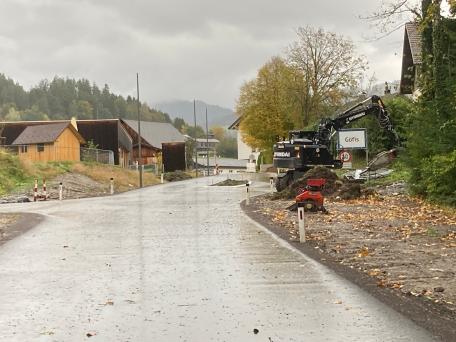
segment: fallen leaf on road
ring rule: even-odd
[[[359,258],[364,257],[365,257],[369,256],[369,251],[368,247],[363,247],[363,248],[359,250],[357,255]]]
[[[371,276],[378,276],[381,272],[381,270],[379,269],[373,269],[369,271],[368,270],[368,275]]]
[[[54,335],[54,332],[52,331],[44,331],[46,332],[42,332],[39,334],[44,335]]]

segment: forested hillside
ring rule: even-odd
[[[76,80],[67,78],[55,77],[52,81],[42,80],[28,91],[11,79],[0,73],[0,121],[34,120],[47,120],[68,119],[75,117],[79,119],[126,118],[137,118],[137,104],[134,98],[130,96],[126,98],[111,92],[107,83],[101,88],[85,79]],[[170,117],[165,113],[152,109],[146,104],[142,102],[141,107],[142,119],[148,121],[171,122]]]

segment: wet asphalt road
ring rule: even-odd
[[[241,213],[239,203],[244,197],[245,188],[208,187],[209,178],[157,186],[112,197],[58,202],[19,204],[1,206],[0,211],[29,211],[46,215],[46,220],[42,224],[0,247],[0,321],[1,341],[321,341],[432,341],[428,333],[331,271],[286,246]],[[254,189],[261,190],[261,185],[254,184]],[[97,334],[89,339],[88,332]]]

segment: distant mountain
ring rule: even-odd
[[[226,127],[232,124],[236,120],[236,116],[233,110],[215,105],[206,104],[204,101],[196,101],[197,124],[203,127],[205,126],[205,111],[207,105],[208,113],[208,122],[209,126],[221,126]],[[194,119],[193,101],[176,100],[174,101],[163,102],[152,105],[153,107],[160,111],[168,114],[173,119],[177,117],[185,120],[188,124],[193,125]]]

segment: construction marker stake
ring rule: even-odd
[[[47,197],[46,181],[47,180],[43,179],[43,200],[46,201]]]
[[[60,201],[63,200],[63,185],[61,181],[59,184],[59,199]]]
[[[38,194],[38,181],[39,180],[35,179],[34,190],[34,196],[33,194],[34,202],[38,201],[37,200]]]
[[[298,203],[298,221],[299,229],[300,241],[301,243],[305,243],[306,242],[305,231],[304,211],[304,206],[302,203]]]
[[[248,181],[246,184],[246,204],[249,205],[250,203],[250,184]]]
[[[114,193],[114,180],[111,176],[110,181],[110,194],[113,195]]]

